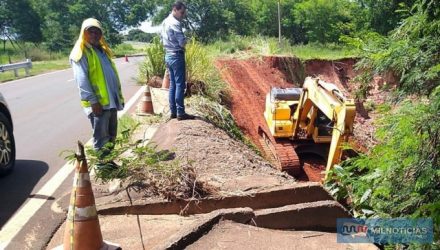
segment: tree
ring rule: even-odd
[[[400,9],[405,8],[411,7],[417,0],[358,0],[358,2],[362,8],[367,10],[364,13],[370,28],[382,35],[386,35],[392,30],[396,28],[401,20],[407,15],[403,12],[399,11]]]
[[[69,50],[77,38],[81,27],[82,21],[87,18],[93,17],[101,21],[104,29],[106,40],[113,45],[120,43],[122,40],[122,36],[119,31],[129,26],[135,26],[148,17],[154,9],[153,1],[139,0],[118,1],[106,0],[82,0],[70,1],[48,0],[31,0],[35,9],[43,21],[42,29],[45,43],[51,51]]]
[[[36,12],[32,9],[29,0],[4,0],[0,2],[0,35],[4,41],[4,42],[8,39],[16,41],[31,42],[40,42],[42,38],[42,35],[40,31],[40,25],[41,21],[39,17]]]
[[[277,36],[278,34],[277,2],[272,0],[253,0],[250,5],[255,17],[256,24],[257,28],[256,27],[256,32],[262,35],[271,36]]]
[[[328,43],[329,42],[338,42],[340,35],[347,35],[354,31],[355,25],[352,13],[353,9],[358,8],[356,4],[347,0],[335,0],[331,1],[323,0],[306,0],[295,5],[292,11],[295,21],[295,23],[306,30],[307,39],[312,42]]]
[[[256,21],[256,25],[255,32],[262,35],[267,36],[273,37],[278,36],[278,22],[277,17],[278,13],[278,2],[273,0],[252,0],[250,5],[255,17]],[[301,26],[295,23],[295,17],[290,13],[296,4],[301,2],[301,0],[284,0],[280,1],[281,17],[281,24],[282,36],[288,38],[293,42],[298,43],[305,42],[305,31],[301,30]]]
[[[132,41],[147,42],[151,42],[151,41],[156,34],[146,33],[139,29],[131,29],[126,36],[126,40]]]
[[[440,83],[440,59],[439,55],[440,47],[440,14],[438,1],[434,0],[418,0],[407,12],[408,17],[402,20],[400,24],[396,29],[392,31],[388,37],[374,38],[375,37],[355,38],[360,42],[358,46],[363,54],[362,59],[358,64],[358,68],[361,68],[364,72],[370,71],[377,73],[393,72],[399,78],[399,89],[402,95],[406,95],[415,93],[429,95]]]
[[[249,35],[254,33],[255,16],[246,1],[242,0],[225,0],[221,1],[215,0],[189,0],[185,2],[188,10],[185,22],[185,26],[197,36],[200,41],[206,42],[227,37],[230,34]],[[169,14],[173,1],[168,0],[158,4],[160,7],[160,11],[154,16],[153,23],[158,24]]]

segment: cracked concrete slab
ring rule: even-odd
[[[249,225],[240,224],[230,221],[221,221],[208,233],[201,238],[196,242],[186,248],[187,250],[206,249],[229,249],[252,250],[258,249],[289,250],[304,250],[302,249],[315,250],[331,249],[340,250],[344,249],[359,250],[377,250],[378,248],[373,244],[344,244],[336,242],[336,233],[309,231],[286,231],[260,228]]]

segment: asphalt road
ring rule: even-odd
[[[0,179],[0,229],[2,229],[12,216],[25,204],[31,199],[42,199],[47,201],[39,211],[35,211],[35,215],[40,213],[39,217],[34,216],[13,240],[20,242],[26,241],[26,245],[15,245],[21,249],[29,247],[33,249],[39,249],[44,241],[39,233],[45,234],[61,220],[63,216],[53,214],[53,203],[70,192],[71,186],[71,178],[67,178],[53,196],[43,197],[34,194],[52,178],[65,163],[64,157],[59,154],[65,150],[75,150],[77,141],[87,142],[91,137],[91,128],[90,123],[80,105],[77,85],[73,78],[73,73],[71,69],[67,69],[42,75],[0,84],[0,90],[8,103],[13,118],[16,147],[16,165],[14,171],[9,175]],[[136,82],[138,63],[142,61],[144,57],[132,57],[127,63],[123,58],[115,60],[121,80],[124,97],[126,102],[141,88]]]

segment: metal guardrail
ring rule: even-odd
[[[25,62],[15,63],[10,64],[0,65],[0,72],[2,72],[10,70],[14,70],[14,73],[17,78],[18,75],[18,69],[24,68],[27,76],[29,75],[29,69],[33,68],[32,67],[32,63],[30,59],[26,59],[26,61]]]

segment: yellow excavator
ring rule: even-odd
[[[354,101],[345,97],[336,85],[321,80],[317,78],[306,77],[303,88],[272,88],[266,97],[266,102],[264,116],[268,126],[270,136],[262,128],[258,128],[260,133],[271,152],[277,161],[281,170],[290,172],[296,176],[301,172],[301,158],[297,155],[308,154],[315,154],[327,161],[326,166],[326,174],[336,163],[340,162],[342,153],[342,144],[348,141],[348,137],[353,133],[353,124],[356,111]]]

